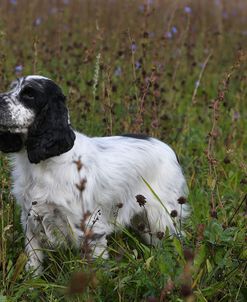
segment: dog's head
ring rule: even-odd
[[[39,76],[29,76],[18,79],[12,83],[8,92],[0,94],[0,150],[7,153],[12,152],[17,152],[25,147],[27,151],[28,157],[31,163],[37,163],[48,158],[59,155],[71,149],[74,143],[75,135],[70,125],[68,113],[65,102],[65,98],[60,87],[51,80],[47,78]]]

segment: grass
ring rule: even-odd
[[[19,221],[20,212],[10,193],[9,167],[6,155],[0,154],[0,301],[150,301],[247,301],[246,266],[247,143],[247,81],[246,64],[247,6],[246,1],[175,1],[169,0],[157,1],[88,1],[10,1],[2,0],[0,8],[0,90],[4,92],[12,79],[18,76],[36,73],[51,77],[62,86],[67,96],[73,127],[89,135],[107,135],[125,133],[145,133],[164,140],[178,152],[190,189],[189,202],[192,212],[184,227],[185,236],[183,240],[176,237],[171,238],[165,229],[162,235],[160,248],[149,247],[140,242],[132,230],[123,230],[123,234],[113,234],[109,247],[112,257],[108,260],[99,259],[91,264],[81,257],[80,251],[48,250],[45,274],[36,279],[24,270],[26,258],[23,252],[23,235]]]

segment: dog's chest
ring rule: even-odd
[[[18,203],[21,205],[24,210],[28,211],[33,203],[40,204],[51,203],[55,205],[69,209],[73,208],[73,211],[77,211],[80,209],[75,209],[76,205],[79,201],[78,199],[79,193],[76,187],[76,181],[73,176],[73,173],[71,176],[70,170],[65,167],[45,164],[41,165],[33,165],[22,163],[23,164],[16,165],[12,173],[13,181],[13,189],[12,191]],[[72,208],[72,203],[74,204]]]
[[[44,244],[48,242],[51,243],[74,241],[78,242],[81,232],[78,227],[83,216],[82,211],[82,203],[79,199],[79,195],[78,190],[73,182],[73,179],[70,175],[70,182],[66,180],[66,173],[55,173],[59,171],[48,169],[44,169],[47,167],[33,166],[32,164],[32,169],[28,169],[29,166],[16,166],[13,172],[13,193],[17,201],[22,206],[22,223],[28,226],[32,233],[38,235],[42,240]],[[67,170],[67,176],[69,171]]]

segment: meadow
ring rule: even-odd
[[[0,302],[43,301],[131,302],[180,301],[247,301],[247,265],[246,222],[247,208],[247,63],[247,1],[207,0],[184,1],[162,0],[53,0],[49,1],[1,0],[0,7],[0,91],[6,91],[12,79],[23,75],[38,74],[52,78],[62,87],[66,95],[73,127],[90,136],[114,135],[126,133],[142,133],[157,137],[172,146],[178,155],[189,186],[190,193],[187,201],[191,208],[191,214],[183,226],[184,237],[170,236],[166,229],[159,234],[161,246],[156,248],[143,244],[131,229],[125,229],[120,233],[112,234],[109,249],[111,256],[108,260],[98,259],[92,262],[83,256],[81,252],[68,249],[46,250],[47,258],[44,274],[37,279],[25,271],[24,236],[20,223],[20,210],[11,195],[10,167],[6,155],[0,154]]]

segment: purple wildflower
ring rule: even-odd
[[[137,47],[135,42],[132,42],[131,47],[131,51],[134,52],[137,50]]]
[[[58,11],[59,10],[55,7],[52,7],[50,10],[50,14],[54,14],[53,15],[57,13]]]
[[[171,30],[172,33],[175,34],[179,31],[177,29],[176,26],[173,26]]]
[[[236,121],[240,119],[240,113],[238,111],[234,111],[233,114],[233,121]]]
[[[165,38],[170,39],[172,38],[172,32],[170,31],[165,33]]]
[[[139,10],[140,12],[144,12],[144,5],[142,4],[143,5],[139,5]]]
[[[15,68],[15,72],[17,73],[21,73],[23,69],[23,66],[21,65],[17,65]]]
[[[187,14],[191,14],[192,12],[192,11],[191,7],[187,6],[184,7],[184,12]]]
[[[227,11],[223,11],[222,14],[223,18],[226,19],[228,18],[228,14]]]
[[[135,67],[136,69],[140,69],[142,65],[140,61],[136,61],[135,63]]]
[[[198,65],[201,69],[205,68],[205,64],[203,63],[199,63]]]
[[[42,19],[43,18],[40,17],[36,18],[36,19],[34,23],[37,27],[38,26],[42,23]]]
[[[10,0],[9,2],[13,5],[17,5],[17,0]]]
[[[122,74],[122,69],[119,65],[115,70],[114,75],[117,76],[121,76]]]

